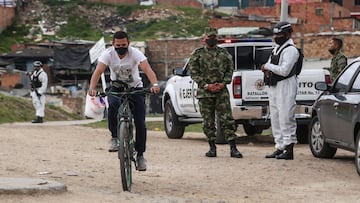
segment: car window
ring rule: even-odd
[[[360,75],[358,74],[355,80],[351,89],[351,92],[360,92]]]
[[[237,47],[237,58],[236,56],[237,64],[237,69],[254,69],[254,64],[253,47],[251,46],[247,47],[245,46],[243,47]]]
[[[235,60],[234,61],[235,57],[235,48],[233,47],[226,47],[227,51],[232,55],[233,63],[236,69],[237,65],[237,64]]]
[[[342,73],[342,74],[338,79],[334,87],[334,92],[344,92],[346,91],[351,79],[354,75],[356,71],[360,64],[360,62],[356,62],[352,64]]]
[[[352,86],[351,91],[352,92],[360,92],[360,75],[358,72],[358,75],[357,75],[355,80]]]

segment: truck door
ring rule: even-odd
[[[189,65],[186,65],[184,72],[186,72],[186,76],[178,78],[175,87],[177,94],[176,96],[180,106],[183,111],[183,114],[188,115],[201,114],[198,112],[196,94],[197,84],[191,79],[190,74]]]

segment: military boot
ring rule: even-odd
[[[37,116],[37,118],[32,120],[32,123],[43,123],[43,118],[39,116]]]
[[[216,152],[216,148],[215,141],[210,141],[208,142],[210,147],[210,148],[208,152],[205,153],[206,157],[215,157],[217,156]]]
[[[278,159],[293,160],[294,158],[293,151],[294,143],[291,144],[286,146],[285,149],[282,154],[276,156],[276,159]]]
[[[243,157],[242,155],[238,150],[236,146],[235,140],[231,140],[229,141],[230,147],[230,153],[231,157],[237,158],[241,158]]]
[[[266,155],[265,158],[277,158],[275,157],[283,153],[283,150],[276,149],[276,151],[275,151],[271,154]]]

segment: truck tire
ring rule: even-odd
[[[215,139],[216,144],[227,144],[227,142],[223,133],[223,130],[221,129],[220,120],[219,121],[218,116],[217,112],[215,116],[216,132],[216,141]]]
[[[298,126],[297,127],[296,132],[298,143],[303,144],[308,144],[309,142],[308,136],[309,132],[309,128],[308,125],[300,125]]]
[[[253,136],[257,134],[261,134],[263,130],[263,128],[259,126],[255,126],[250,124],[251,123],[247,122],[243,124],[243,128],[245,132],[248,136]]]
[[[165,102],[164,117],[164,128],[168,138],[173,139],[181,139],[183,136],[185,128],[185,125],[180,122],[179,121],[174,109],[172,105],[170,100],[169,100]]]

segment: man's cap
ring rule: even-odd
[[[209,36],[213,35],[217,35],[217,29],[216,28],[206,27],[205,30],[205,35]]]

